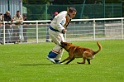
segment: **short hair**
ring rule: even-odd
[[[27,15],[25,14],[23,14],[23,17],[27,17]]]
[[[6,11],[6,15],[8,12],[10,15],[10,11]]]
[[[19,10],[16,12],[21,12]]]
[[[68,12],[72,13],[73,11],[77,12],[75,8],[73,7],[68,7],[67,10]]]

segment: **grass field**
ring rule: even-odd
[[[75,62],[79,61],[83,61],[82,60],[81,58],[73,60],[69,65],[61,65],[53,64],[46,59],[46,57],[49,51],[53,48],[54,44],[53,43],[49,43],[29,44],[18,44],[12,45],[14,44],[4,45],[0,45],[0,82],[124,82],[124,40],[108,40],[106,41],[99,41],[101,44],[103,48],[101,52],[97,54],[95,58],[92,60],[91,61],[91,65],[88,65],[87,63],[84,65],[79,65]],[[96,41],[85,41],[81,42],[71,42],[75,45],[78,45],[91,48],[94,50],[97,50],[98,48],[96,44]],[[63,56],[62,59],[66,58],[68,56],[66,51],[65,51]]]

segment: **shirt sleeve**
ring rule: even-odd
[[[23,18],[24,17],[20,16],[20,22],[23,22]]]
[[[64,25],[66,20],[65,20],[63,16],[57,16],[56,20],[57,18],[56,23],[57,21],[57,28],[61,33],[63,29],[65,29],[63,25]]]
[[[12,19],[14,20],[12,21],[16,21],[16,19],[14,15]]]

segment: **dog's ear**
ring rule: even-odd
[[[63,41],[61,41],[60,44],[61,47],[63,47]]]

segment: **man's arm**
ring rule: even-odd
[[[21,15],[19,21],[22,22],[23,22],[23,17]]]
[[[64,16],[57,16],[56,20],[57,18],[56,22],[57,20],[57,28],[60,32],[65,33],[65,29],[64,26],[63,26],[66,20],[62,17]]]
[[[14,16],[12,20],[17,22],[18,23],[24,22],[23,21],[23,19],[21,15],[19,19],[18,20],[16,16]]]

